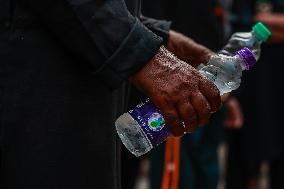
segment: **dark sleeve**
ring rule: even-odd
[[[162,38],[153,33],[141,23],[141,21],[134,17],[129,13],[123,0],[21,0],[23,5],[31,9],[57,38],[76,56],[83,62],[90,64],[95,75],[102,80],[112,88],[119,86],[119,84],[144,66],[155,54],[162,44]]]
[[[140,17],[140,18],[143,24],[147,27],[153,32],[159,36],[163,38],[163,44],[166,45],[168,41],[169,35],[169,31],[171,27],[171,22],[169,21],[163,20],[159,20],[143,16]]]

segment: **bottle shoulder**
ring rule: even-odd
[[[253,32],[237,32],[233,34],[231,38],[231,39],[234,38],[242,38],[247,39],[251,38],[253,34],[251,33]]]
[[[232,36],[232,37],[228,40],[232,42],[233,41],[244,42],[250,44],[255,44],[253,43],[260,44],[262,43],[262,42],[253,31],[249,32],[242,32],[234,33]]]

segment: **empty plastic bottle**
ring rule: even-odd
[[[256,62],[256,60],[252,52],[246,47],[242,49],[238,51],[237,51],[235,56],[230,56],[222,54],[217,54],[212,56],[206,66],[202,67],[199,71],[201,73],[214,83],[220,91],[220,95],[222,95],[236,89],[240,86],[242,73],[243,70],[249,70]]]
[[[253,53],[257,61],[259,59],[261,52],[261,44],[267,40],[271,35],[272,34],[266,26],[260,22],[259,22],[253,26],[251,32],[238,32],[233,34],[226,45],[224,46],[222,50],[217,53],[217,54],[221,54],[230,56],[234,56],[237,51],[245,47],[249,48]],[[201,70],[205,65],[201,63],[197,68],[197,70]]]
[[[129,151],[138,157],[146,153],[156,146],[163,142],[168,137],[171,135],[169,128],[166,124],[164,119],[159,109],[148,100],[146,102],[138,105],[127,113],[125,113],[118,118],[115,123],[117,132],[123,143]],[[205,76],[217,86],[221,94],[228,92],[237,88],[240,84],[242,72],[244,70],[248,70],[257,62],[251,51],[247,48],[243,48],[237,52],[235,56],[219,55],[213,55],[210,59],[207,65],[200,70],[200,73]]]
[[[223,54],[232,56],[235,55],[235,51],[236,52],[242,48],[246,47],[250,49],[253,53],[257,61],[259,59],[261,51],[261,43],[266,41],[271,35],[271,33],[267,27],[260,22],[259,22],[253,26],[251,32],[238,32],[233,34],[226,45],[224,47],[218,54]]]

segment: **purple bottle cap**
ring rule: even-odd
[[[238,55],[243,59],[246,65],[246,70],[250,70],[256,63],[256,60],[251,50],[246,47],[243,48],[235,53]]]

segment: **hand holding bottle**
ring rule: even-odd
[[[244,48],[238,51],[235,56],[218,55],[213,55],[210,59],[208,64],[202,68],[199,72],[189,65],[181,61],[175,57],[165,49],[161,48],[158,54],[139,72],[132,79],[135,84],[147,94],[154,103],[153,105],[149,100],[138,105],[127,113],[120,116],[115,123],[117,131],[123,143],[131,153],[137,156],[143,155],[162,142],[173,133],[175,136],[181,135],[185,132],[191,132],[197,125],[207,121],[211,112],[217,110],[220,105],[220,101],[219,91],[223,94],[235,89],[240,85],[241,71],[250,69],[256,62],[254,55],[248,48]],[[215,86],[209,81],[210,79],[215,85]]]
[[[156,56],[132,78],[133,83],[145,93],[160,110],[168,125],[170,125],[172,134],[176,136],[180,136],[187,132],[193,132],[197,126],[207,123],[212,112],[217,111],[220,106],[220,101],[221,103],[219,92],[215,85],[204,77],[196,70],[191,66],[177,58],[167,50],[162,47]]]

